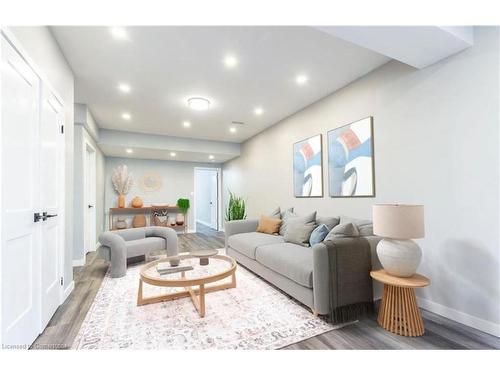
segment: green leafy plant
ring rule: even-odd
[[[226,210],[225,217],[226,221],[241,220],[246,218],[246,211],[245,202],[242,197],[238,197],[229,190],[229,199],[228,204]]]
[[[189,199],[181,198],[177,200],[177,205],[182,214],[184,214],[185,215],[190,207],[190,203]]]

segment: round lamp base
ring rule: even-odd
[[[409,277],[414,275],[420,263],[422,255],[420,247],[413,240],[400,240],[383,238],[377,245],[377,251],[378,257],[384,269],[391,275],[401,277]]]

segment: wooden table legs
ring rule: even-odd
[[[420,336],[424,334],[424,326],[416,300],[414,288],[396,286],[384,284],[383,296],[378,315],[378,322],[382,327],[391,332],[404,336]]]

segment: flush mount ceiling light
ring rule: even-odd
[[[170,152],[170,156],[173,157],[177,156],[176,155],[176,153],[174,152]]]
[[[130,154],[133,153],[133,150],[129,148],[127,148],[126,151],[126,153]]]
[[[263,111],[263,108],[259,107],[256,107],[254,110],[254,114],[259,116],[262,115]]]
[[[125,112],[123,113],[122,113],[121,117],[125,120],[129,120],[131,119],[131,115],[129,113]]]
[[[226,55],[223,61],[225,66],[228,68],[233,68],[237,66],[238,64],[238,59],[233,55]]]
[[[188,128],[192,125],[191,124],[189,121],[184,121],[183,123],[183,127]]]
[[[296,77],[296,83],[299,85],[305,85],[308,81],[308,77],[305,75],[301,74]]]
[[[200,97],[192,97],[187,100],[187,103],[188,107],[194,110],[199,111],[204,111],[208,110],[210,106],[210,102],[208,99]]]
[[[128,34],[125,28],[123,27],[111,27],[110,30],[111,35],[116,39],[119,40],[127,40],[128,38]]]
[[[118,85],[118,89],[122,92],[124,93],[128,93],[132,90],[131,89],[130,85],[129,85],[125,83],[121,83]]]

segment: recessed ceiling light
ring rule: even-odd
[[[170,156],[173,157],[177,156],[176,155],[176,153],[174,152],[170,152]]]
[[[200,97],[193,97],[188,99],[187,103],[188,107],[194,110],[199,111],[203,111],[208,110],[210,106],[210,102],[208,99]]]
[[[126,153],[130,154],[133,153],[133,150],[129,148],[127,148],[126,151]]]
[[[307,83],[308,81],[308,77],[305,75],[301,75],[303,74],[296,76],[296,83],[299,85],[303,85]]]
[[[209,159],[212,160],[214,159],[214,155],[209,155]]]
[[[126,120],[130,120],[131,119],[131,115],[129,113],[125,112],[123,113],[122,113],[121,117]]]
[[[128,38],[128,34],[125,28],[123,27],[111,27],[110,30],[111,35],[116,39],[123,40],[129,39]]]
[[[229,130],[231,133],[235,133],[237,131],[236,127],[230,127]]]
[[[257,115],[261,115],[263,113],[263,109],[261,107],[257,107],[254,109],[254,113]]]
[[[131,87],[128,84],[124,83],[120,83],[118,87],[118,89],[124,93],[129,93],[131,91]]]
[[[183,127],[188,128],[192,125],[191,124],[189,121],[184,121],[183,123]]]
[[[238,61],[236,57],[233,55],[227,55],[224,59],[224,63],[226,67],[231,68],[235,67],[238,65]]]

